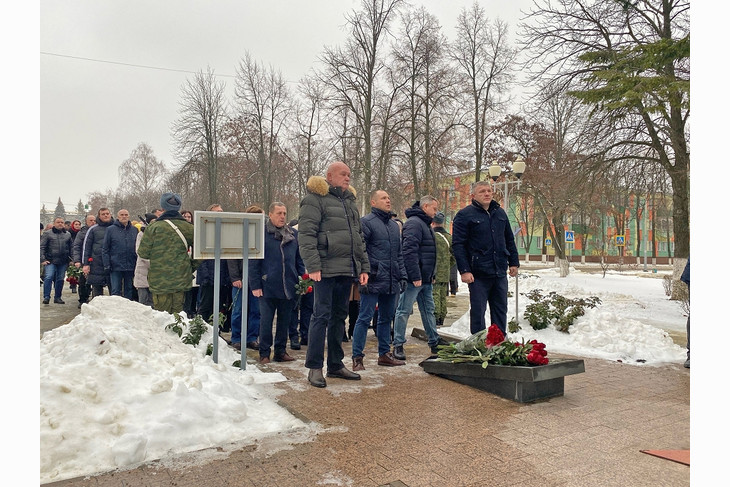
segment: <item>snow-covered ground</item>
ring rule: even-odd
[[[686,348],[675,344],[668,332],[686,333],[686,317],[678,301],[672,301],[666,296],[661,273],[621,272],[609,271],[604,278],[601,273],[580,272],[573,268],[567,277],[560,278],[558,269],[531,270],[522,268],[519,283],[519,293],[515,293],[515,279],[508,279],[512,295],[508,300],[508,320],[515,316],[515,299],[518,303],[521,330],[508,336],[512,340],[535,339],[546,344],[549,351],[580,356],[622,361],[627,363],[653,365],[683,362],[686,358]],[[533,330],[523,315],[528,304],[533,302],[523,295],[539,288],[544,296],[553,291],[565,297],[574,299],[595,296],[601,300],[601,305],[595,308],[587,308],[585,315],[577,319],[567,335],[551,327],[541,330]],[[453,323],[451,327],[440,328],[443,333],[464,338],[470,335],[468,312]],[[468,286],[462,283],[458,292],[468,294]]]
[[[173,320],[171,316],[116,296],[95,297],[72,322],[44,334],[40,342],[40,483],[45,483],[134,465],[196,450],[195,458],[205,455],[222,455],[242,445],[274,436],[284,443],[308,441],[318,433],[317,425],[305,424],[276,403],[277,389],[271,383],[287,380],[281,373],[264,373],[251,362],[244,371],[230,365],[241,356],[220,340],[218,365],[205,352],[205,344],[212,341],[212,329],[203,338],[199,347],[183,344],[177,334],[164,329]],[[684,362],[686,350],[673,342],[665,330],[684,331],[686,320],[678,303],[670,301],[663,292],[662,280],[630,273],[606,275],[583,273],[573,269],[567,278],[559,278],[554,270],[531,271],[526,267],[519,282],[520,294],[538,288],[546,292],[555,291],[569,298],[598,296],[603,304],[577,320],[568,334],[549,329],[534,332],[522,318],[522,330],[510,338],[538,339],[546,344],[548,352],[618,360],[641,367]],[[459,336],[468,337],[468,313],[442,331]],[[520,314],[529,300],[520,295]],[[509,300],[510,318],[514,313],[515,301]]]

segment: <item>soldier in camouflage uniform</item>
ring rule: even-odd
[[[451,236],[443,226],[445,219],[444,213],[438,212],[434,217],[432,224],[435,236],[437,257],[436,268],[435,281],[433,285],[433,296],[435,307],[435,315],[437,327],[443,326],[444,320],[447,313],[447,298],[449,291],[450,272],[453,265],[455,265],[455,260],[451,246],[452,240]]]
[[[164,211],[145,231],[137,252],[139,257],[150,260],[148,275],[149,288],[152,295],[154,309],[174,313],[183,311],[184,297],[185,292],[191,289],[193,272],[198,266],[200,261],[192,260],[188,252],[192,247],[194,232],[194,226],[185,220],[179,211],[181,206],[181,197],[173,193],[166,193],[161,196],[160,204]]]

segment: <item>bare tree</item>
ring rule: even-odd
[[[198,72],[192,80],[187,79],[182,88],[180,107],[180,118],[173,123],[173,136],[178,158],[181,162],[179,172],[198,172],[206,175],[208,189],[208,204],[217,201],[218,178],[220,170],[219,150],[222,136],[221,129],[226,120],[227,115],[224,83],[216,80],[214,73],[209,67],[206,72]]]
[[[490,136],[490,128],[497,124],[489,119],[496,116],[503,107],[512,77],[511,71],[516,60],[516,51],[508,45],[507,38],[508,29],[507,24],[499,20],[490,21],[482,7],[476,1],[471,8],[462,10],[457,19],[456,38],[452,46],[452,57],[458,66],[463,93],[466,97],[465,105],[472,115],[467,127],[473,140],[473,153],[475,160],[475,179],[480,181],[487,142]]]
[[[372,174],[373,146],[372,135],[376,97],[376,79],[384,64],[384,57],[380,52],[384,35],[388,34],[388,25],[397,10],[404,0],[361,0],[361,10],[352,12],[346,15],[347,24],[350,29],[350,35],[344,47],[327,47],[320,58],[324,66],[319,78],[327,86],[335,109],[344,108],[352,112],[363,140],[362,174],[357,178],[361,184],[360,190],[369,193],[372,189]]]
[[[306,76],[299,84],[297,90],[300,100],[296,105],[296,129],[294,143],[294,153],[292,160],[297,177],[298,187],[297,195],[301,198],[305,193],[305,186],[308,179],[313,175],[322,173],[327,162],[325,157],[326,149],[321,132],[329,114],[325,107],[326,95],[324,86],[319,80],[312,76]]]
[[[133,195],[137,196],[143,209],[147,211],[157,207],[159,203],[160,189],[166,181],[167,173],[165,165],[157,159],[152,148],[146,142],[140,142],[136,148],[132,151],[129,158],[122,162],[119,168],[119,178],[121,187],[127,195]]]
[[[254,127],[255,134],[250,143],[256,150],[256,159],[258,167],[257,179],[262,189],[262,203],[267,205],[274,200],[274,187],[278,187],[275,175],[283,176],[277,169],[276,161],[280,160],[276,154],[280,152],[279,143],[279,135],[291,109],[290,98],[286,84],[281,73],[272,67],[268,68],[257,62],[247,52],[236,68],[236,84],[235,93],[239,115]]]
[[[594,108],[594,114],[607,124],[614,135],[614,143],[605,150],[607,162],[628,158],[640,158],[646,161],[657,161],[671,178],[673,193],[674,232],[677,256],[685,258],[689,252],[689,27],[689,0],[622,0],[610,1],[588,0],[538,0],[522,26],[527,36],[524,46],[530,53],[528,64],[536,77],[547,79],[559,86],[574,85],[572,94]],[[675,275],[681,273],[685,260],[675,260]]]

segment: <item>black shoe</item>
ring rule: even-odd
[[[442,338],[443,337],[439,337],[437,343],[430,347],[431,353],[433,354],[437,354],[438,352],[438,347],[442,345],[449,345],[450,343]]]
[[[401,345],[394,347],[393,353],[393,357],[399,360],[406,360],[406,356],[402,345]]]
[[[308,375],[308,380],[312,386],[322,388],[326,387],[326,383],[325,379],[322,374],[322,369],[310,369]]]
[[[341,378],[348,380],[360,380],[362,376],[349,370],[344,367],[343,368],[333,371],[328,370],[327,377]]]
[[[81,309],[83,303],[79,302],[78,307],[78,309]]]
[[[57,304],[65,304],[65,300],[64,302],[61,298],[54,298],[54,303]]]
[[[50,299],[48,298],[44,298],[43,300],[43,304],[46,305],[48,305],[50,301]]]
[[[291,338],[291,349],[294,350],[301,350],[301,346],[300,341],[298,336]]]
[[[305,346],[309,345],[308,344],[308,338],[306,337],[302,337],[300,341],[300,345]]]
[[[254,342],[248,342],[245,346],[249,349],[258,350],[259,348],[259,343],[256,341],[252,341]]]
[[[684,368],[688,368],[689,370],[690,366],[690,358],[688,357],[684,363]]]
[[[77,292],[78,291],[74,288],[72,288],[71,291],[72,294],[76,294]]]

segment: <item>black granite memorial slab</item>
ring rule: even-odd
[[[464,363],[455,363],[440,361],[430,357],[419,364],[428,373],[449,379],[517,402],[524,403],[564,395],[564,376],[585,372],[584,361],[579,359],[551,359],[550,364],[539,366],[515,366],[489,365],[485,368],[479,363],[470,362]]]

